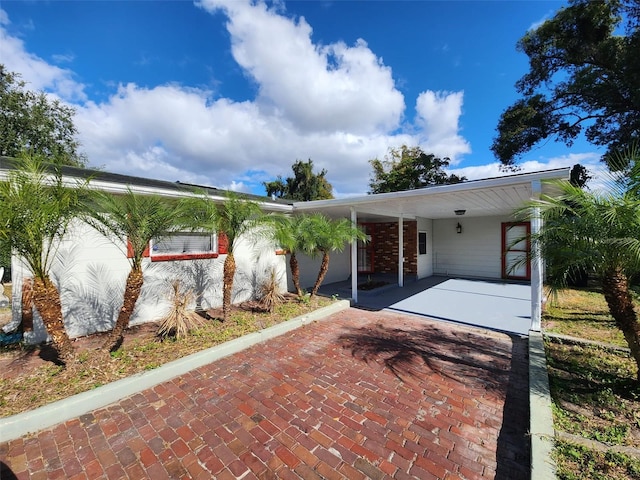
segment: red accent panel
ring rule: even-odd
[[[228,252],[228,238],[224,232],[219,232],[218,235],[218,254],[227,254]]]
[[[151,256],[151,261],[156,262],[171,261],[186,260],[209,259],[218,257],[218,253],[200,253],[198,254],[175,254],[155,255]]]
[[[134,254],[132,245],[129,239],[127,239],[127,258],[133,258]],[[149,245],[148,244],[143,253],[143,257],[149,257],[150,255]]]

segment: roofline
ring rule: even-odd
[[[207,186],[153,179],[140,177],[70,166],[62,166],[63,180],[67,186],[72,186],[79,180],[88,180],[89,188],[115,194],[125,193],[130,190],[135,193],[145,195],[157,195],[172,198],[184,198],[193,197],[205,194],[215,201],[223,202],[230,191]],[[291,212],[292,206],[289,202],[275,201],[267,197],[257,195],[240,193],[242,197],[259,203],[263,208],[273,211]],[[0,156],[0,179],[5,179],[9,170],[15,168],[16,158]]]
[[[378,202],[387,199],[398,199],[425,196],[446,193],[451,193],[510,185],[514,185],[550,179],[569,178],[571,167],[564,167],[555,169],[545,170],[537,172],[525,173],[467,181],[454,184],[436,185],[419,189],[365,195],[340,199],[320,200],[305,202],[293,202],[293,210],[306,210],[329,207],[352,206]]]

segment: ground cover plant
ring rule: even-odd
[[[233,306],[227,321],[222,322],[217,319],[209,319],[182,337],[158,337],[158,324],[152,323],[131,327],[126,333],[121,348],[109,354],[100,348],[108,334],[98,334],[78,339],[74,343],[79,360],[66,368],[54,362],[55,352],[49,345],[32,346],[18,345],[0,347],[0,368],[2,375],[0,382],[0,417],[4,417],[33,409],[74,394],[80,393],[137,373],[152,369],[171,361],[309,312],[330,304],[333,300],[321,297],[300,299],[295,295],[286,295],[285,301],[273,307],[271,312],[265,311],[256,301]]]
[[[637,381],[637,365],[629,354],[624,338],[610,315],[602,293],[591,290],[577,290],[569,289],[558,293],[547,305],[544,318],[545,341],[556,434],[555,456],[558,466],[558,479],[616,479],[640,478],[640,386]],[[588,340],[594,344],[552,338],[553,333]],[[640,302],[635,294],[635,310],[640,312]]]

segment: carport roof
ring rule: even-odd
[[[455,216],[454,210],[465,210],[465,217],[509,215],[533,197],[534,184],[543,180],[558,179],[569,179],[570,167],[530,173],[517,174],[487,179],[470,181],[449,185],[441,185],[415,190],[368,195],[348,198],[305,202],[294,202],[294,211],[320,211],[332,217],[349,217],[351,208],[356,210],[359,220],[376,219],[383,217],[397,218],[401,215],[405,218],[415,218],[420,217],[434,219],[450,218]],[[542,193],[551,193],[552,186],[541,182]]]

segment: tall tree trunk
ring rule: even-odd
[[[622,331],[630,349],[631,354],[637,365],[637,380],[640,381],[640,326],[634,308],[632,299],[629,288],[629,284],[627,276],[618,268],[606,272],[603,279],[603,292],[609,308],[610,312],[614,319],[618,328]]]
[[[143,284],[143,275],[141,269],[132,269],[129,273],[127,278],[124,295],[124,301],[113,329],[103,344],[103,349],[110,351],[117,350],[122,342],[125,329],[129,326],[129,322],[142,288]]]
[[[35,278],[33,285],[33,302],[43,321],[47,333],[51,336],[53,345],[58,354],[60,360],[67,364],[73,361],[74,357],[74,348],[64,326],[59,292],[48,276],[43,279]]]
[[[231,300],[234,277],[236,269],[235,259],[233,253],[229,252],[224,262],[223,275],[223,319],[226,321],[231,308]]]
[[[291,252],[290,257],[290,265],[292,280],[295,289],[298,296],[300,297],[304,296],[299,282],[299,264],[295,252]]]
[[[316,296],[317,292],[325,277],[329,267],[329,254],[326,250],[324,253],[323,251],[323,256],[318,276],[314,285],[311,293],[311,297]]]

